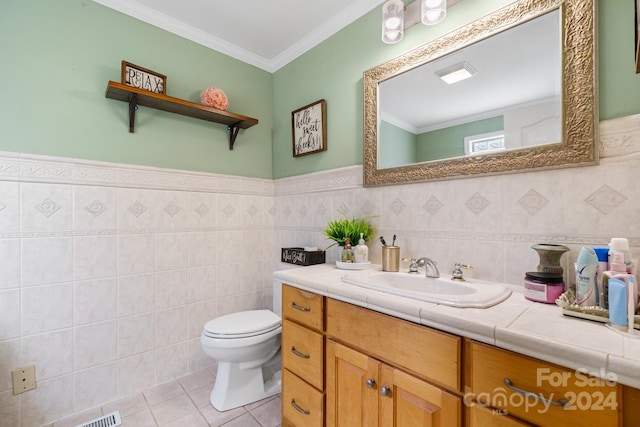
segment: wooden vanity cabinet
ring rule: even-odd
[[[459,397],[449,393],[436,386],[332,340],[327,340],[327,382],[326,427],[345,426],[360,426],[367,427],[390,426],[414,427],[431,426],[461,426],[461,401]]]
[[[462,425],[462,402],[458,392],[461,382],[460,373],[461,341],[458,337],[386,315],[328,298],[326,302],[326,427],[345,426],[427,426],[458,427]]]
[[[282,340],[283,372],[282,410],[283,426],[311,427],[320,426],[430,426],[457,427],[462,426],[461,375],[461,338],[386,315],[283,285],[283,335]]]
[[[469,427],[548,427],[636,427],[640,418],[640,390],[599,380],[560,366],[439,331],[424,326],[292,287],[283,284],[283,325],[282,348],[283,360],[282,425],[304,427],[416,426]],[[526,391],[553,402],[568,401],[568,408],[522,396]]]
[[[616,427],[622,424],[622,386],[556,365],[484,344],[465,340],[465,350],[468,356],[464,363],[469,376],[468,391],[465,395],[465,402],[468,412],[469,427],[527,425],[575,427]]]
[[[324,401],[325,397],[324,388],[324,368],[325,338],[323,333],[324,329],[324,297],[289,286],[283,284],[282,291],[283,328],[281,349],[283,367],[282,408],[283,426],[316,427],[324,427]]]

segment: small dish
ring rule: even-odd
[[[336,264],[337,268],[347,270],[361,270],[370,268],[371,264],[371,262],[361,263],[349,263],[338,261],[336,261]]]

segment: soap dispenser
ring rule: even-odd
[[[363,233],[360,233],[360,238],[358,244],[355,248],[355,262],[358,263],[367,263],[368,261],[368,248],[363,237]]]
[[[341,261],[344,263],[353,263],[354,261],[354,257],[350,239],[349,237],[346,237],[345,240],[344,248],[341,254]]]

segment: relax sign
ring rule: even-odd
[[[125,61],[122,61],[122,71],[121,82],[126,85],[158,94],[166,94],[166,76]]]

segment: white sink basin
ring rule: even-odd
[[[462,308],[486,308],[502,302],[511,294],[511,290],[505,285],[500,283],[468,279],[463,282],[454,281],[449,278],[428,278],[423,274],[396,273],[367,270],[355,273],[345,274],[342,278],[343,282],[392,294],[439,304]]]

